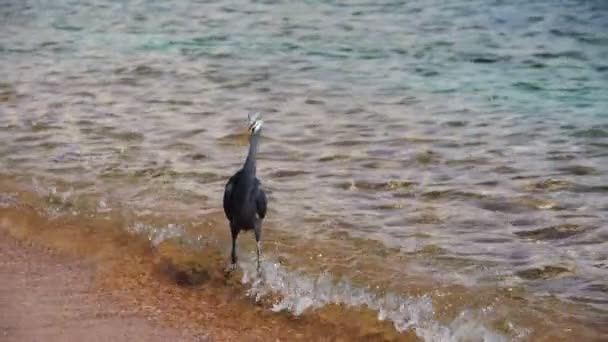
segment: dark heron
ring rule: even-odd
[[[249,151],[243,167],[234,174],[228,181],[226,185],[223,200],[224,211],[227,218],[229,220],[232,237],[231,266],[232,271],[236,268],[237,257],[236,252],[236,240],[240,231],[254,230],[256,242],[257,262],[257,269],[260,270],[260,242],[262,226],[262,222],[266,214],[267,205],[266,196],[260,181],[256,176],[256,155],[263,121],[258,113],[249,116]]]

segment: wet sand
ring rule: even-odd
[[[0,340],[8,342],[15,341],[23,342],[32,341],[141,341],[211,341],[210,336],[205,334],[195,334],[165,327],[122,305],[111,302],[98,293],[95,287],[95,270],[92,264],[19,241],[0,231],[0,321]]]

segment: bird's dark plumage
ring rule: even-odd
[[[230,178],[226,184],[223,200],[223,205],[226,218],[230,221],[237,219],[237,215],[240,216],[242,209],[243,203],[233,196],[233,188],[242,188],[241,184],[246,183],[246,180],[243,180],[243,169],[241,169],[232,176]],[[254,180],[253,190],[254,196],[255,212],[259,219],[265,219],[267,207],[266,196],[260,181],[256,177]],[[242,193],[238,197],[243,199]],[[244,230],[251,229],[249,228],[244,228]]]
[[[262,188],[260,182],[258,181],[256,177],[257,184],[258,182],[259,191],[257,191],[256,202],[257,207],[257,211],[259,218],[263,220],[266,217],[267,203],[265,191]]]
[[[232,248],[231,259],[233,269],[236,265],[237,258],[236,253],[236,240],[240,231],[254,230],[257,246],[257,260],[259,269],[260,240],[261,238],[262,220],[265,218],[267,209],[267,202],[265,193],[259,180],[256,176],[256,158],[257,148],[262,121],[257,116],[250,119],[250,143],[248,156],[242,168],[235,173],[226,183],[223,201],[223,205],[225,214],[230,223],[230,227],[232,236]]]

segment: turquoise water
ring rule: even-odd
[[[246,5],[228,1],[182,1],[170,4],[157,1],[133,2],[115,4],[98,1],[10,4],[4,6],[4,36],[1,49],[9,59],[19,59],[24,54],[42,59],[85,59],[156,54],[176,55],[195,60],[218,60],[235,67],[230,71],[238,75],[238,69],[247,67],[270,68],[268,77],[274,81],[313,80],[346,96],[401,97],[425,108],[447,112],[466,110],[475,115],[498,113],[508,115],[551,116],[566,120],[583,115],[589,120],[599,120],[607,115],[608,40],[607,5],[602,1],[482,1],[385,1],[372,3],[361,1],[252,2]],[[260,80],[255,84],[261,87],[271,80]]]
[[[584,332],[595,333],[608,312],[608,186],[608,2],[602,1],[337,1],[73,1],[4,1],[0,7],[0,140],[0,173],[18,178],[30,188],[54,199],[47,209],[101,215],[123,210],[132,214],[125,230],[149,231],[154,240],[179,235],[202,216],[219,212],[224,182],[241,165],[247,143],[243,133],[247,111],[260,110],[266,119],[258,169],[270,197],[265,249],[272,286],[287,298],[279,307],[315,308],[326,304],[331,296],[318,289],[317,273],[343,276],[383,292],[392,291],[389,299],[341,284],[338,302],[366,303],[402,326],[418,325],[425,337],[439,332],[447,341],[463,326],[437,327],[435,320],[437,292],[429,290],[421,300],[406,297],[415,282],[465,287],[457,309],[476,323],[464,330],[487,332],[488,320],[533,316],[532,322],[581,320]],[[506,291],[521,291],[525,305],[513,305],[489,318],[486,297],[473,295],[488,288],[498,298]],[[510,339],[543,329],[513,320]],[[280,288],[292,277],[305,285]],[[274,269],[274,260],[282,260],[288,269]],[[425,314],[411,322],[419,308]],[[306,274],[299,279],[292,270]],[[227,235],[223,226],[217,236]],[[264,294],[268,288],[253,288]]]

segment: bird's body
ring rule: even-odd
[[[254,230],[256,241],[258,269],[259,267],[260,243],[262,228],[262,222],[266,215],[266,196],[259,180],[256,176],[256,156],[262,122],[256,115],[254,118],[250,117],[250,143],[248,156],[242,168],[235,173],[226,183],[223,201],[224,212],[230,224],[230,229],[232,237],[232,250],[231,254],[232,268],[236,267],[237,258],[236,253],[236,240],[240,231]]]

